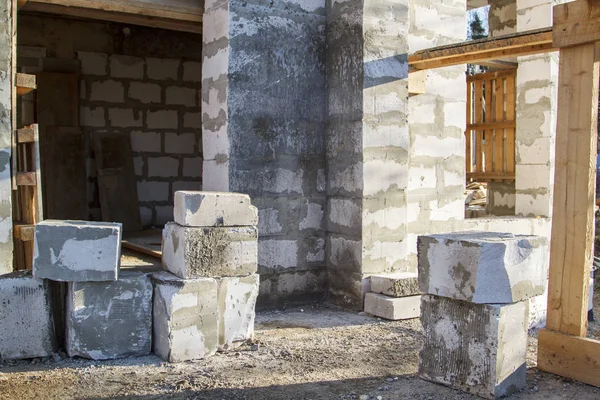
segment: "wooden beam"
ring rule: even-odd
[[[15,84],[17,88],[17,95],[21,96],[30,92],[36,89],[36,79],[35,75],[20,73],[16,73],[16,80]]]
[[[140,1],[142,0],[131,1],[101,0],[97,1],[79,0],[29,0],[22,10],[24,12],[39,12],[67,16],[146,26],[164,29],[202,34],[203,2],[188,0]]]
[[[31,224],[26,224],[18,222],[14,222],[14,227],[13,236],[18,239],[22,241],[34,241],[34,236],[35,226]]]
[[[28,0],[17,0],[17,5],[18,9],[22,9],[20,8],[22,7],[26,4]]]
[[[153,249],[136,243],[130,242],[126,240],[122,240],[122,247],[125,248],[145,254],[153,257],[161,259],[162,257],[162,252]]]
[[[556,5],[553,9],[553,41],[554,47],[561,48],[600,41],[600,3],[596,0],[579,0],[577,1]]]
[[[38,136],[38,124],[33,124],[29,126],[18,130],[17,131],[17,141],[19,144],[26,143],[31,143],[36,141]]]
[[[538,357],[537,366],[540,370],[569,378],[596,386],[600,386],[600,342],[595,340],[558,333],[543,329],[538,332]]]
[[[37,186],[37,177],[35,172],[19,172],[16,174],[16,178],[17,186]]]
[[[598,93],[599,68],[595,58],[595,47],[593,43],[560,49],[555,167],[554,196],[551,240],[547,319],[547,328],[556,332],[578,336],[585,336],[587,331],[587,319],[590,269],[593,255],[595,180]]]
[[[546,28],[537,30],[524,32],[492,38],[466,42],[423,50],[408,56],[410,69],[422,70],[470,63],[475,64],[486,61],[518,56],[550,52],[555,50],[552,43],[552,28]]]

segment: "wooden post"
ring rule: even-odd
[[[547,330],[540,331],[538,341],[538,368],[545,371],[595,385],[600,387],[600,342],[586,339],[590,270],[593,254],[596,157],[599,65],[596,61],[595,42],[600,41],[600,2],[589,0],[580,0],[573,2],[554,6],[553,43],[560,51],[554,194],[547,319]]]

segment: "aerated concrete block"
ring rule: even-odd
[[[421,318],[424,335],[424,344],[419,356],[419,375],[427,380],[456,388],[486,398],[493,399],[508,395],[525,387],[526,381],[526,358],[528,311],[528,302],[500,305],[477,304],[431,295],[422,295]]]
[[[549,250],[547,238],[536,236],[516,235],[508,233],[466,232],[460,233],[419,236],[418,241],[418,264],[420,292],[483,304],[503,304],[519,302],[544,293],[547,287]]]
[[[118,282],[74,282],[68,284],[66,308],[66,349],[69,356],[78,356],[98,360],[143,355],[147,354],[151,351],[152,335],[152,282],[143,272],[126,271],[121,273]]]
[[[72,282],[113,281],[117,280],[120,266],[122,225],[118,223],[75,221],[45,220],[35,225],[33,271],[34,277],[61,281]]]
[[[0,359],[23,359],[50,356],[56,351],[56,346],[53,315],[51,309],[52,302],[48,282],[43,280],[32,277],[30,273],[20,272],[0,276]]]
[[[163,265],[166,269],[181,278],[187,279],[203,277],[244,276],[251,275],[257,271],[257,229],[253,227],[230,227],[210,228],[184,227],[170,221],[164,228],[162,241]]]
[[[176,191],[174,197],[174,221],[182,226],[199,227],[240,226],[256,226],[258,223],[258,213],[257,208],[252,205],[248,195],[236,193],[206,192],[198,191]]]
[[[217,281],[211,278],[189,279],[181,279],[167,272],[161,272],[152,275],[155,287],[153,319],[154,317],[154,341],[153,350],[156,355],[169,362],[179,362],[204,358],[217,352],[219,331],[217,291]]]
[[[257,298],[259,290],[259,275],[255,274],[247,277],[227,277],[219,279],[218,286],[219,332],[219,348],[223,350],[227,350],[235,347],[252,338],[254,330],[255,308]]]
[[[401,272],[387,275],[372,275],[370,278],[370,288],[371,292],[378,293],[393,297],[399,297],[412,296],[420,294],[418,280],[418,276],[416,272]]]
[[[402,297],[391,297],[376,293],[368,293],[365,295],[364,312],[389,320],[402,320],[416,318],[420,316],[421,295]]]

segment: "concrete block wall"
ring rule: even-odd
[[[11,175],[10,171],[11,149],[11,133],[14,128],[11,123],[13,74],[12,63],[12,45],[14,37],[12,30],[12,6],[15,2],[8,0],[0,0],[0,20],[5,21],[0,27],[0,275],[11,272],[13,268],[13,249],[11,191]]]
[[[426,93],[412,96],[408,100],[409,109],[408,118],[410,133],[410,147],[407,203],[408,227],[408,259],[411,270],[416,270],[416,235],[429,233],[448,232],[459,228],[464,218],[464,190],[466,178],[465,163],[466,95],[465,65],[427,70]],[[450,4],[441,0],[410,0],[409,49],[411,53],[427,48],[466,41],[466,1],[457,1]]]
[[[341,2],[329,1],[327,41],[328,100],[327,159],[328,173],[327,186],[328,204],[326,217],[328,229],[327,248],[327,265],[331,300],[344,308],[362,309],[363,283],[370,274],[406,269],[406,193],[408,174],[408,135],[407,112],[408,86],[407,40],[408,32],[408,2],[404,0],[394,1],[355,1]]]
[[[144,226],[161,225],[173,218],[173,193],[177,190],[200,190],[202,185],[201,105],[200,90],[202,76],[201,65],[202,44],[197,35],[122,24],[88,21],[67,20],[56,17],[24,15],[19,18],[19,64],[40,69],[44,64],[42,58],[80,61],[80,91],[79,110],[80,126],[86,136],[89,220],[99,220],[100,208],[96,184],[95,162],[91,144],[91,135],[95,132],[126,132],[130,134],[142,223]]]
[[[326,13],[324,0],[312,2],[248,0],[206,1],[203,30],[202,119],[204,158],[203,165],[203,190],[248,193],[259,212],[259,271],[261,277],[260,306],[280,306],[294,301],[319,300],[325,297],[325,221],[326,195],[324,134],[325,128],[325,45]]]
[[[130,134],[141,215],[143,225],[161,225],[172,219],[173,206],[173,193],[177,190],[201,190],[202,156],[201,129],[197,120],[200,113],[200,93],[201,65],[199,61],[109,54],[80,51],[77,58],[81,61],[81,74],[80,123],[89,138],[96,132],[126,132]],[[90,211],[94,217],[99,214],[99,201],[96,193],[91,190]],[[94,163],[90,161],[88,175],[95,177]],[[94,189],[95,183],[93,177],[90,182]]]

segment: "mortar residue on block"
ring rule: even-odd
[[[66,308],[66,349],[69,356],[78,356],[98,360],[144,355],[151,351],[152,335],[152,282],[143,272],[123,271],[116,282],[73,282],[68,284]]]
[[[153,316],[154,322],[154,341],[153,350],[156,355],[169,362],[179,362],[204,358],[217,352],[219,331],[217,290],[217,281],[211,278],[189,279],[181,279],[167,272],[160,272],[152,275],[155,287]]]
[[[219,279],[218,284],[219,326],[219,348],[223,350],[228,350],[234,348],[253,337],[256,301],[259,290],[259,275],[255,274],[245,277],[227,277]]]
[[[162,258],[164,268],[181,278],[187,279],[203,277],[246,276],[256,273],[257,269],[258,235],[256,227],[220,227],[216,228],[184,227],[171,221],[164,227],[162,242]]]
[[[176,191],[174,197],[174,218],[175,222],[183,226],[195,227],[244,226],[256,226],[258,223],[258,213],[257,208],[252,205],[249,196],[245,194],[235,193],[190,191]]]
[[[106,281],[114,281],[118,279],[120,264],[122,225],[118,223],[78,221],[45,220],[35,225],[34,246],[33,273],[35,277],[58,281],[75,282]]]
[[[508,233],[473,232],[420,236],[418,240],[418,272],[420,292],[483,304],[505,304],[519,302],[544,293],[547,287],[549,255],[548,242],[547,238],[527,235],[516,235]]]
[[[370,275],[370,292],[378,293],[393,297],[399,297],[412,296],[420,294],[418,280],[418,276],[416,272],[401,272],[385,275]]]
[[[15,272],[0,277],[0,359],[4,360],[13,359],[24,359],[49,356],[56,352],[56,344],[53,315],[51,308],[52,300],[48,281],[43,280],[32,277],[30,272]]]
[[[403,320],[407,319],[418,318],[420,313],[421,296],[391,297],[376,293],[366,293],[364,307],[364,311],[375,316],[390,320]]]
[[[424,335],[424,343],[419,358],[419,374],[423,379],[449,386],[486,398],[495,399],[521,390],[526,385],[526,364],[528,309],[528,302],[500,305],[477,304],[433,295],[422,295],[421,318]]]

